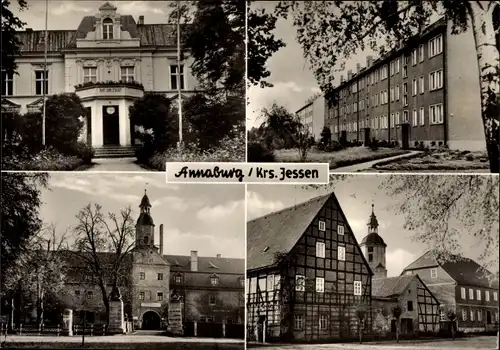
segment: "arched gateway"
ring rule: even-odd
[[[143,314],[142,320],[142,324],[141,329],[146,330],[160,330],[161,328],[161,318],[157,312],[153,311],[148,311]]]

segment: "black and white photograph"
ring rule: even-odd
[[[281,349],[495,349],[499,318],[498,308],[499,218],[499,178],[490,176],[400,175],[333,175],[327,186],[305,186],[247,185],[247,347],[267,347]],[[285,343],[307,343],[292,347]]]
[[[210,349],[244,349],[245,281],[245,190],[243,186],[226,185],[223,192],[216,186],[202,184],[188,185],[164,184],[162,174],[154,174],[6,173],[2,180],[2,247],[1,344],[7,348],[39,348]]]
[[[240,1],[73,1],[51,0],[2,0],[2,166],[3,170],[78,171],[164,171],[166,161],[188,162],[217,161],[245,162],[245,3]]]
[[[333,172],[434,172],[499,173],[499,95],[500,4],[496,1],[465,1],[461,2],[431,1],[251,1],[248,14],[248,97],[247,118],[249,162],[328,162]]]

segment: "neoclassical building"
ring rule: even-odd
[[[2,74],[2,113],[22,113],[40,111],[43,103],[43,89],[48,95],[75,92],[81,99],[86,111],[84,132],[81,139],[96,148],[104,146],[129,146],[135,143],[135,127],[129,116],[129,108],[135,100],[148,92],[164,94],[173,100],[177,100],[179,84],[181,92],[188,95],[193,92],[197,84],[196,80],[190,73],[191,58],[187,52],[182,55],[179,70],[177,58],[177,41],[176,26],[168,24],[144,24],[144,16],[139,16],[137,22],[131,14],[120,14],[115,6],[106,1],[97,11],[95,15],[85,16],[80,22],[76,30],[49,30],[46,39],[44,30],[34,30],[27,28],[17,34],[22,44],[20,50],[22,56],[15,58],[18,65],[18,74],[12,75]],[[45,45],[47,45],[47,71],[44,73],[44,57]]]

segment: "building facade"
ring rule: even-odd
[[[152,207],[146,193],[140,202],[140,214],[137,220],[135,245],[131,253],[125,256],[121,274],[125,277],[120,280],[119,287],[124,303],[126,318],[134,323],[137,329],[164,329],[168,321],[168,306],[172,295],[181,296],[183,304],[183,322],[238,324],[242,325],[244,321],[244,259],[225,258],[218,255],[214,257],[199,257],[196,251],[192,251],[190,255],[164,255],[164,241],[168,243],[168,238],[163,233],[163,224],[158,229],[159,242],[155,241],[155,226],[151,212]],[[65,251],[65,260],[69,269],[68,279],[61,298],[66,306],[74,310],[76,324],[81,323],[84,315],[89,323],[104,324],[106,315],[100,290],[94,280],[92,272],[88,270],[75,252]],[[113,263],[114,255],[109,253],[100,253],[101,263]],[[111,284],[106,292],[111,293]]]
[[[325,100],[323,95],[317,94],[306,101],[305,105],[299,109],[296,114],[299,120],[302,124],[308,131],[310,136],[314,138],[315,141],[319,141],[321,137],[321,133],[325,124],[324,125],[325,105]]]
[[[372,273],[366,261],[335,195],[332,193],[251,221],[247,224],[247,339],[263,341],[272,339],[308,341],[335,339],[345,339],[356,337],[360,328],[366,333],[371,329],[371,279]],[[358,310],[365,310],[366,314],[363,323],[358,316]]]
[[[176,31],[175,25],[163,24],[144,24],[144,16],[139,16],[137,23],[132,15],[123,15],[117,12],[117,8],[107,2],[100,7],[95,15],[83,17],[76,30],[49,30],[45,39],[45,31],[27,29],[16,34],[22,44],[20,50],[22,56],[15,58],[18,65],[18,74],[12,76],[2,73],[2,113],[16,113],[39,112],[43,104],[43,90],[49,95],[64,93],[76,93],[81,99],[87,115],[82,116],[85,124],[81,139],[94,147],[111,146],[127,146],[134,145],[136,141],[135,134],[137,128],[129,117],[129,108],[135,100],[150,92],[163,94],[173,100],[178,97],[178,88],[188,96],[198,85],[189,68],[192,62],[188,53],[184,53],[178,69]],[[47,71],[44,73],[44,56],[45,44],[47,44]]]
[[[348,71],[346,80],[342,75],[340,83],[336,90],[338,100],[331,105],[325,104],[325,125],[330,127],[337,140],[355,140],[364,142],[373,139],[397,142],[401,146],[441,146],[448,145],[451,149],[485,150],[486,146],[480,107],[481,100],[476,51],[471,29],[459,35],[451,35],[451,25],[442,19],[425,28],[418,37],[414,38],[405,46],[400,45],[381,57],[375,59],[371,56],[367,56],[366,67],[357,66],[356,72]]]
[[[482,332],[498,329],[499,312],[498,303],[498,282],[490,278],[494,277],[490,272],[483,269],[473,260],[454,256],[451,261],[441,263],[437,257],[431,252],[427,252],[404,269],[402,275],[412,275],[417,274],[441,303],[440,318],[444,327],[449,321],[447,315],[449,310],[456,314],[457,329],[466,332]]]

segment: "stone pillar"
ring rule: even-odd
[[[63,313],[63,328],[61,334],[61,335],[66,336],[73,336],[73,310],[71,309],[65,309]]]
[[[226,337],[226,324],[224,321],[222,324],[222,336],[225,337]]]
[[[110,310],[108,330],[109,334],[124,334],[124,311],[123,302],[119,291],[117,288],[111,293],[110,302]]]
[[[196,338],[197,334],[197,321],[194,321],[194,335]]]
[[[82,84],[83,82],[83,64],[81,60],[77,60],[76,63],[76,68],[77,72],[76,77],[77,79],[76,84]]]
[[[183,308],[183,302],[181,297],[175,293],[171,296],[168,311],[168,326],[167,331],[173,335],[181,336],[184,335],[183,320],[182,310]]]
[[[134,78],[135,81],[141,83],[142,80],[141,75],[141,60],[139,59],[135,59]]]

